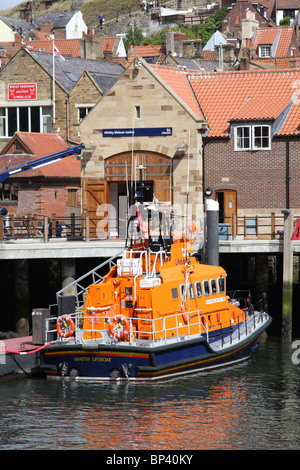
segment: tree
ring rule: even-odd
[[[136,27],[128,29],[126,36],[124,40],[124,45],[127,52],[131,44],[134,46],[138,46],[142,44],[144,38],[143,35],[142,31],[139,28]]]
[[[291,17],[288,16],[284,17],[284,18],[280,20],[280,25],[290,25],[290,18]]]

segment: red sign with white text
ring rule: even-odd
[[[37,84],[31,83],[29,84],[9,84],[8,87],[8,99],[11,100],[33,100],[37,99]]]

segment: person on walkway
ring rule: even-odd
[[[102,27],[104,19],[103,15],[101,12],[98,17],[99,21],[100,27]]]

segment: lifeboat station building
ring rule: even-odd
[[[197,218],[203,211],[202,162],[202,134],[206,126],[201,110],[194,97],[193,92],[185,76],[180,70],[172,69],[171,73],[167,68],[161,67],[160,74],[142,59],[135,59],[107,93],[80,124],[79,129],[80,140],[87,146],[83,154],[82,167],[83,209],[89,213],[91,225],[95,218],[101,214],[107,203],[116,216],[110,215],[110,220],[117,219],[117,226],[110,226],[110,235],[122,235],[122,228],[126,219],[128,194],[134,192],[141,177],[146,184],[150,193],[149,198],[174,205],[179,216],[186,217],[186,205],[190,212],[189,217]],[[172,88],[168,82],[175,73],[178,89]]]

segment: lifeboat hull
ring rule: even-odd
[[[48,378],[69,379],[86,382],[97,382],[113,380],[122,381],[155,381],[172,378],[186,374],[206,371],[236,364],[249,358],[258,345],[261,335],[271,322],[270,316],[262,325],[244,338],[226,346],[219,347],[209,344],[205,337],[201,336],[197,338],[168,341],[168,344],[158,345],[138,345],[128,343],[106,344],[76,344],[71,342],[56,344],[47,347],[43,352],[43,370]]]

